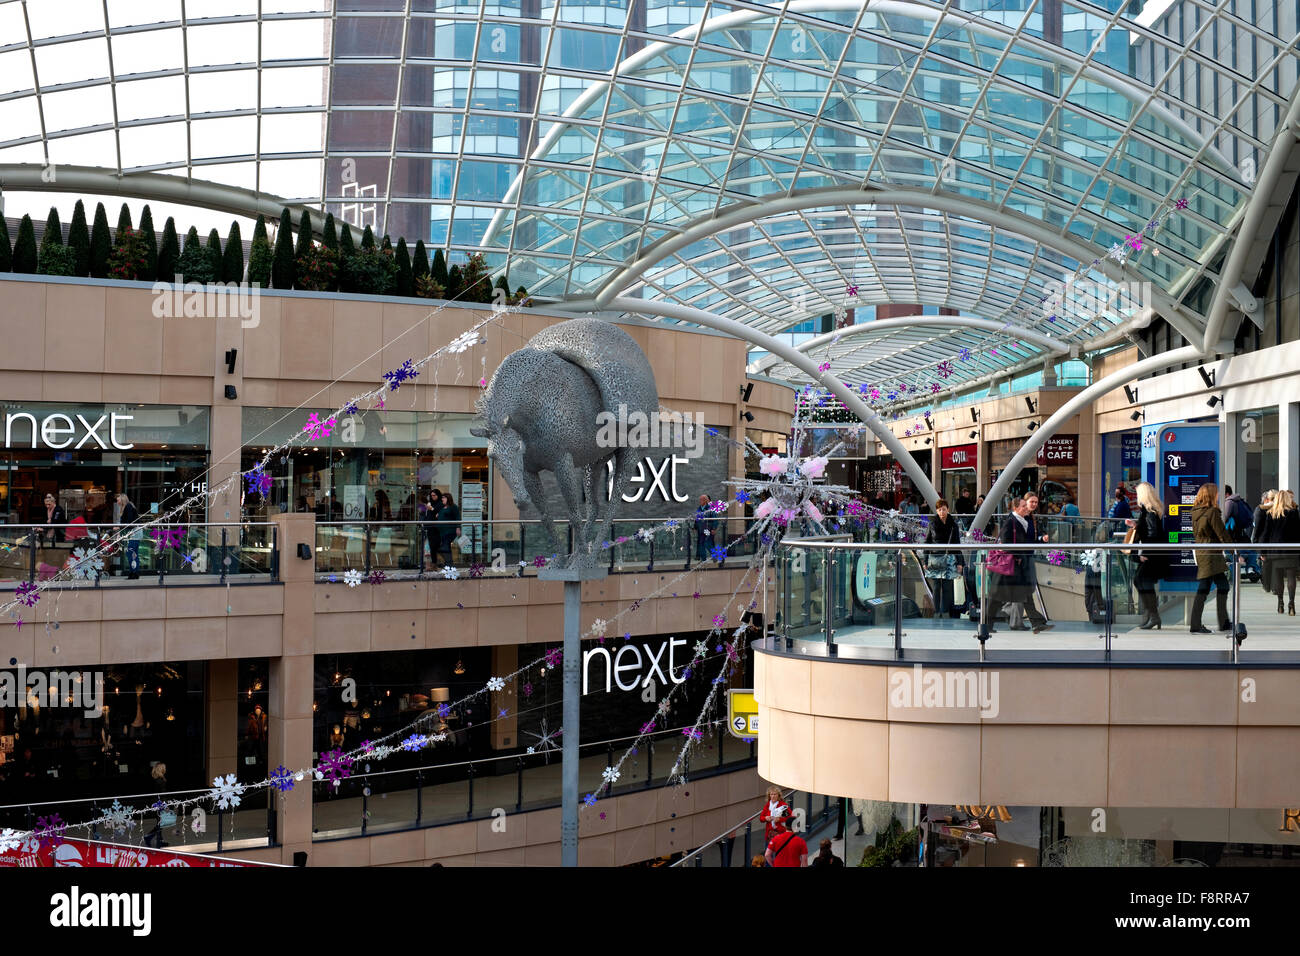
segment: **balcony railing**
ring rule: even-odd
[[[151,536],[146,529],[139,529],[125,539],[118,538],[128,529],[121,525],[91,525],[82,523],[63,525],[0,525],[0,588],[6,582],[71,580],[75,550],[84,555],[92,553],[103,565],[95,569],[85,566],[84,582],[96,586],[130,580],[156,584],[266,583],[278,580],[277,528],[269,523],[189,523],[177,526],[159,526],[159,536]],[[165,537],[161,532],[164,527],[171,533]]]
[[[1010,546],[988,541],[957,546],[785,538],[777,548],[777,608],[764,648],[799,655],[918,662],[933,660],[994,660],[1002,662],[1259,663],[1300,664],[1300,618],[1291,614],[1291,600],[1265,591],[1260,558],[1300,553],[1300,545],[1196,544],[1051,543]],[[1195,555],[1219,555],[1225,563],[1226,620],[1219,621],[1217,593],[1207,593],[1199,621],[1211,634],[1190,631],[1197,598]],[[1142,629],[1146,614],[1141,595],[1147,584],[1137,575],[1141,560],[1134,547],[1150,558],[1161,554],[1177,572],[1160,581],[1155,593],[1161,628]],[[1024,584],[991,573],[986,558],[995,550],[1013,552],[1023,564]],[[1018,623],[1010,618],[1022,596],[1031,596],[1035,611],[1045,613],[1047,627],[1034,630],[1035,614]]]
[[[495,559],[512,571],[532,568],[537,558],[548,559],[554,554],[538,520],[493,520],[473,522],[417,521],[318,522],[316,528],[316,570],[319,575],[337,574],[353,568],[366,574],[378,569],[389,575],[439,573],[446,563],[464,573],[473,563],[491,567]],[[703,537],[692,518],[679,519],[674,528],[660,528],[667,519],[631,519],[614,521],[608,548],[602,548],[611,573],[652,570],[659,568],[717,567],[731,560],[737,566],[756,549],[754,536],[746,533],[753,519],[717,517],[708,519]],[[567,522],[555,522],[555,544],[567,553],[572,547],[572,534]],[[710,554],[715,546],[727,549],[721,563]],[[659,528],[650,540],[644,540],[637,532]],[[432,552],[436,543],[437,561]]]

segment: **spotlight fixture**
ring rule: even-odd
[[[224,357],[226,364],[227,364],[228,374],[234,374],[237,354],[237,349],[231,348],[226,351]]]
[[[238,396],[236,388],[234,385],[226,385],[224,388],[224,395],[227,400],[236,400]]]
[[[969,434],[969,438],[974,439],[978,438],[978,431],[972,430]]]
[[[1212,370],[1207,372],[1205,368],[1202,366],[1198,368],[1198,372],[1202,378],[1207,388],[1211,388],[1215,387],[1215,372]]]
[[[925,420],[927,427],[930,431],[934,431],[934,425],[927,411],[926,415]]]
[[[754,417],[752,413],[748,411],[745,411],[741,413],[740,417],[747,422],[751,423],[754,421]]]
[[[1131,414],[1130,418],[1134,421],[1144,420],[1144,412],[1136,410]]]
[[[924,442],[924,444],[928,446],[932,443],[932,439],[931,437],[927,437]]]
[[[1032,432],[1034,430],[1039,427],[1039,423],[1031,421],[1028,425],[1028,429]]]
[[[1027,396],[1026,395],[1025,401],[1030,413],[1035,413],[1037,410],[1037,405],[1033,399]]]
[[[970,410],[971,416],[974,423],[979,423],[979,410],[973,407]]]
[[[1214,408],[1221,403],[1220,397],[1216,395],[1209,397],[1206,404],[1211,408]]]
[[[1129,403],[1132,404],[1136,404],[1138,400],[1138,395],[1137,390],[1126,384],[1124,390]]]
[[[754,382],[750,382],[745,385],[740,387],[742,401],[747,403],[750,399],[754,385]]]

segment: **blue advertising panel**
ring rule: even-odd
[[[1166,506],[1164,526],[1170,544],[1193,541],[1192,520],[1192,503],[1200,487],[1207,483],[1218,484],[1217,463],[1219,452],[1220,430],[1218,424],[1200,425],[1173,423],[1160,426],[1155,431],[1158,458],[1155,463],[1159,481],[1156,487]],[[1162,583],[1163,589],[1182,591],[1195,589],[1196,565],[1193,552],[1187,550],[1170,559],[1168,571]]]

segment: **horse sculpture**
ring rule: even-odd
[[[617,416],[643,415],[647,421],[658,421],[659,402],[653,373],[643,351],[625,331],[603,320],[583,318],[565,321],[541,332],[500,364],[478,406],[484,426],[471,429],[472,434],[488,439],[488,454],[500,470],[522,515],[527,504],[537,508],[551,550],[558,553],[552,517],[547,511],[540,478],[541,471],[552,471],[563,499],[573,533],[573,550],[559,566],[592,568],[597,562],[601,543],[609,540],[614,513],[639,456],[630,446],[600,442],[602,412]],[[599,491],[610,460],[614,463],[612,491],[602,509]]]

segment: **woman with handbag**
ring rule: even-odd
[[[450,565],[454,560],[452,549],[453,543],[462,531],[457,523],[461,518],[460,511],[449,492],[443,492],[442,497],[442,507],[438,514],[438,520],[444,523],[440,525],[441,545],[440,551],[447,553]]]
[[[987,564],[993,576],[989,606],[994,619],[1003,603],[1022,606],[1035,634],[1054,627],[1034,605],[1028,563],[1034,559],[1031,551],[1007,551],[995,550],[988,553]],[[1012,500],[1012,511],[1003,524],[999,537],[1001,544],[1033,544],[1029,520],[1030,508],[1023,498],[1017,497]],[[1010,630],[1026,630],[1023,626],[1011,625]]]
[[[1156,587],[1158,582],[1167,571],[1167,561],[1164,551],[1137,550],[1129,552],[1137,567],[1133,579],[1145,614],[1139,629],[1160,629],[1161,625]],[[1125,541],[1140,544],[1160,543],[1164,537],[1161,521],[1164,514],[1164,506],[1152,485],[1146,482],[1137,484],[1138,516],[1124,521],[1130,530]]]
[[[1197,568],[1198,587],[1191,611],[1190,629],[1191,633],[1212,633],[1202,623],[1202,614],[1211,585],[1216,589],[1216,603],[1220,632],[1232,631],[1227,608],[1228,596],[1227,564],[1221,551],[1197,549],[1195,553]],[[1208,482],[1199,488],[1192,506],[1192,521],[1195,542],[1199,544],[1232,544],[1232,539],[1225,526],[1218,504],[1218,487]]]
[[[958,550],[926,551],[927,576],[931,581],[935,607],[935,617],[949,617],[954,606],[954,579],[963,573],[963,554]],[[935,517],[931,519],[924,544],[960,544],[961,534],[956,518],[950,515],[948,502],[940,497],[935,504]]]

